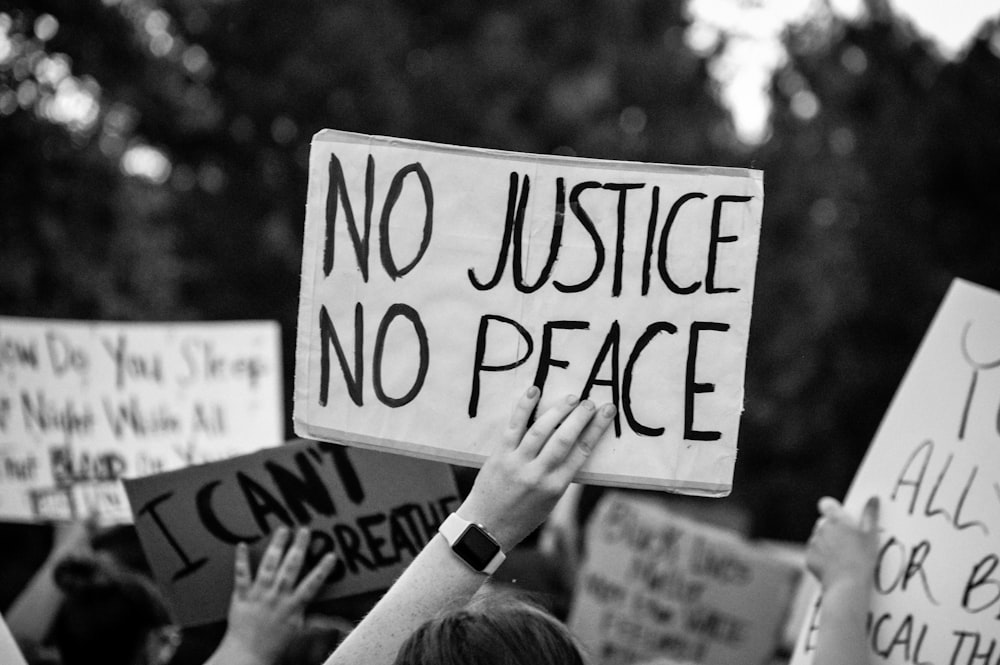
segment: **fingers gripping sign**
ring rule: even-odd
[[[555,443],[559,448],[573,446],[574,440],[562,440],[552,441],[551,438],[563,422],[575,409],[580,400],[574,395],[569,395],[540,415],[523,436],[518,446],[519,451],[528,458],[536,458],[544,448],[553,446],[547,444]],[[560,435],[564,437],[567,433],[563,430]]]
[[[609,403],[604,405],[586,425],[583,432],[579,437],[578,444],[569,452],[566,462],[566,468],[571,471],[570,479],[566,482],[567,485],[586,462],[591,453],[613,421],[616,411],[615,405]]]
[[[839,582],[867,583],[874,569],[877,555],[878,541],[879,503],[877,497],[871,497],[866,504],[859,520],[852,518],[837,500],[823,496],[818,505],[821,516],[817,521],[808,544],[807,557],[807,566],[826,588]]]
[[[531,386],[516,403],[507,428],[501,438],[500,451],[512,451],[516,449],[524,436],[529,424],[533,412],[537,405],[540,394],[538,387]]]
[[[806,566],[820,581],[822,588],[821,619],[815,639],[814,665],[831,665],[866,664],[871,662],[865,622],[871,600],[878,548],[879,503],[877,497],[870,498],[864,508],[860,519],[855,519],[847,513],[839,502],[825,496],[818,504],[820,515],[809,540],[806,556]]]
[[[599,409],[589,400],[582,401],[570,394],[546,410],[529,426],[530,416],[537,406],[540,392],[533,386],[520,399],[514,409],[509,425],[503,433],[497,450],[483,466],[467,499],[457,511],[464,519],[484,525],[507,552],[543,521],[610,425],[615,413],[615,406],[607,403]]]
[[[568,471],[574,474],[578,469],[569,460],[570,455],[577,449],[584,446],[582,435],[585,429],[591,422],[595,414],[595,406],[590,400],[585,400],[576,404],[548,439],[545,446],[538,456],[539,462],[547,469],[551,471],[558,471],[564,466],[562,476]]]

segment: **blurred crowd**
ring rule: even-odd
[[[539,395],[533,387],[517,400],[508,428],[496,435],[495,449],[450,520],[473,526],[487,545],[471,543],[443,527],[383,596],[350,603],[312,603],[337,559],[332,552],[304,571],[309,531],[276,524],[264,557],[253,570],[245,543],[235,547],[232,594],[226,624],[183,630],[174,622],[169,605],[153,580],[132,527],[98,528],[91,522],[59,524],[52,552],[4,614],[11,632],[31,665],[194,665],[363,663],[440,664],[601,663],[600,654],[590,654],[563,621],[583,544],[573,524],[579,519],[579,487],[564,501],[570,482],[612,421],[616,409],[571,396],[531,420]],[[813,646],[814,663],[867,663],[865,625],[877,548],[878,503],[872,499],[856,520],[835,500],[825,497],[818,506],[820,515],[807,546],[806,564],[823,588],[823,616]],[[789,656],[776,649],[771,662],[781,662]],[[485,548],[487,561],[477,561],[476,547]],[[523,571],[529,579],[519,585],[510,582]],[[509,555],[508,570],[495,566]]]

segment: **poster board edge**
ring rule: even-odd
[[[329,128],[320,130],[314,134],[312,142],[336,142],[354,145],[364,145],[386,147],[403,147],[431,152],[463,154],[477,157],[528,162],[538,162],[554,165],[626,171],[644,171],[667,175],[708,176],[718,176],[736,178],[745,178],[763,183],[763,170],[742,167],[706,166],[603,159],[522,152],[470,146],[464,146],[380,135],[369,135]]]
[[[296,419],[295,426],[297,435],[306,439],[321,441],[420,458],[442,463],[477,468],[482,466],[488,456],[390,439],[369,436],[315,426]],[[728,496],[732,489],[732,484],[685,481],[652,477],[582,471],[576,475],[573,482],[629,489],[641,489],[705,497],[718,498]]]

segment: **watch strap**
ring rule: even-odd
[[[493,558],[482,570],[478,570],[456,552],[457,556],[473,569],[488,575],[492,575],[504,561],[506,556],[499,544],[482,525],[477,524],[465,519],[453,512],[439,526],[438,531],[445,539],[453,550],[456,543],[470,526],[475,526],[488,536],[498,547],[497,553]]]

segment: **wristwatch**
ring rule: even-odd
[[[466,520],[455,513],[451,513],[440,526],[438,530],[444,537],[456,555],[475,571],[489,575],[495,572],[506,558],[498,542],[480,525]]]

